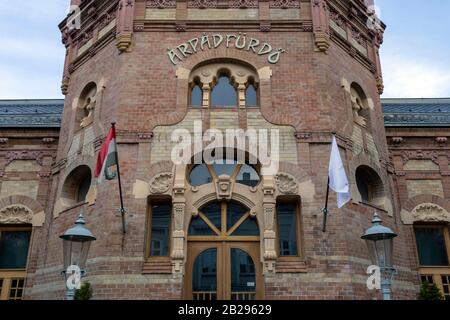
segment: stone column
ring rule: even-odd
[[[185,233],[184,229],[185,213],[185,171],[186,167],[183,165],[177,165],[175,168],[175,175],[173,191],[173,213],[174,229],[172,233],[173,243],[171,256],[172,262],[172,273],[175,275],[179,275],[184,273],[183,267],[185,255]]]
[[[117,30],[116,45],[121,53],[126,51],[130,48],[132,41],[133,28],[134,14],[134,6],[135,0],[120,0],[119,5],[117,19]]]
[[[325,0],[313,0],[312,5],[312,9],[313,31],[314,39],[317,50],[326,53],[330,46],[329,17],[329,10],[327,4]]]
[[[277,257],[275,246],[276,244],[276,235],[274,230],[275,210],[276,201],[274,196],[275,190],[275,184],[273,176],[263,176],[263,208],[264,228],[264,232],[263,236],[264,240],[264,273],[275,273],[275,264]]]

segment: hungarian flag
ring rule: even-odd
[[[98,155],[98,157],[95,171],[95,175],[98,179],[98,183],[101,183],[105,180],[113,180],[116,176],[116,172],[110,172],[109,168],[118,164],[117,158],[116,139],[116,135],[115,128],[116,127],[112,126]]]

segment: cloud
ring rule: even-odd
[[[450,66],[441,66],[438,62],[434,62],[424,59],[402,56],[385,54],[382,57],[383,72],[385,91],[382,98],[394,97],[407,98],[421,98],[444,97],[450,97]]]

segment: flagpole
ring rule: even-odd
[[[323,214],[323,226],[322,230],[325,234],[326,230],[326,227],[328,211],[328,206],[329,190],[329,186],[330,180],[328,175],[327,188],[326,193],[325,206],[322,210]]]
[[[120,204],[120,211],[122,219],[122,229],[124,234],[126,233],[125,222],[125,210],[123,202],[122,186],[121,181],[120,169],[118,152],[117,143],[117,135],[115,140],[114,138],[115,147],[116,151],[117,169],[118,182],[119,186]],[[114,134],[115,132],[115,122],[112,122],[111,125],[114,130]]]

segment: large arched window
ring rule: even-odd
[[[235,160],[224,160],[219,163],[214,163],[210,165],[204,163],[202,164],[196,165],[189,171],[189,183],[193,186],[199,186],[210,183],[218,179],[219,176],[224,174],[230,176],[230,180],[235,180],[237,183],[249,186],[254,188],[260,181],[260,177],[256,167],[252,165],[244,163],[239,163]]]
[[[215,60],[211,63],[203,62],[193,70],[189,76],[189,81],[188,104],[192,107],[216,107],[223,108],[240,106],[240,108],[251,107],[257,107],[259,104],[259,80],[258,73],[255,68],[242,61],[223,59],[223,61]]]
[[[232,107],[237,106],[238,102],[236,88],[232,85],[230,77],[226,74],[221,74],[218,78],[216,85],[213,87],[211,95],[211,105],[215,107]]]

